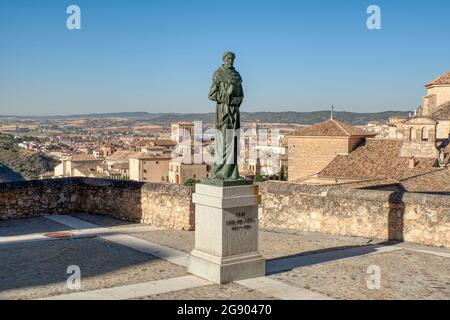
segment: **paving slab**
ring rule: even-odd
[[[271,275],[270,278],[295,286],[309,290],[338,299],[450,299],[450,259],[445,257],[406,250],[398,250],[394,251],[354,257],[348,259],[296,268],[290,271]],[[370,280],[368,270],[369,266],[378,266],[380,270],[380,288],[372,290],[368,288],[366,281]]]

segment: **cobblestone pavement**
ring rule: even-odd
[[[31,299],[70,293],[66,285],[66,281],[69,276],[66,272],[69,265],[77,265],[81,268],[82,291],[110,287],[127,284],[182,276],[188,274],[184,268],[140,252],[96,238],[76,239],[48,241],[4,246],[0,246],[0,259],[2,266],[0,272],[0,299]]]
[[[38,217],[36,218],[22,219],[12,220],[0,221],[0,237],[16,236],[34,233],[42,233],[51,232],[71,230],[66,226],[53,222],[43,217]]]
[[[73,293],[67,289],[66,281],[69,276],[66,272],[68,265],[77,265],[81,267],[82,291],[121,286],[184,276],[188,274],[185,268],[147,254],[92,236],[88,237],[48,241],[36,241],[16,244],[0,245],[0,299],[31,299]],[[394,251],[355,256],[342,260],[327,261],[295,268],[289,271],[272,274],[270,278],[295,287],[308,290],[337,299],[450,299],[450,258],[441,256],[401,249]],[[262,254],[268,259],[296,256],[304,257],[325,252],[341,250],[377,243],[369,239],[354,237],[340,237],[328,235],[275,229],[260,231],[260,245]],[[205,286],[145,296],[139,299],[271,299],[275,298],[237,284],[217,285],[212,284]],[[45,218],[32,218],[23,220],[0,221],[0,238],[5,237],[66,230],[71,229]],[[189,253],[194,247],[194,232],[162,230],[131,233],[131,236]],[[113,227],[118,233],[122,227],[143,226],[139,224],[120,221],[107,217],[82,214],[72,215],[102,227]],[[368,276],[367,269],[371,265],[379,266],[381,271],[381,287],[377,290],[368,290],[367,285]],[[447,256],[448,251],[442,250]]]
[[[93,215],[82,213],[75,213],[70,216],[80,219],[84,220],[93,224],[95,224],[102,227],[114,227],[127,226],[140,225],[139,223],[135,223],[131,222],[118,220],[110,217],[98,215]]]
[[[272,278],[288,284],[307,289],[338,299],[450,299],[450,259],[443,257],[403,250],[375,254],[300,268],[270,276]],[[380,290],[368,290],[367,283],[369,276],[367,272],[369,266],[380,266],[381,277]]]
[[[277,231],[269,230],[261,230],[259,240],[260,246],[260,250],[266,259],[276,258],[296,254],[311,254],[319,252],[323,250],[333,250],[365,245],[370,240],[365,238],[339,237],[335,237],[327,235],[322,235],[303,233],[292,233],[281,230]],[[134,237],[146,240],[189,253],[194,249],[194,232],[190,231],[157,230],[157,231],[134,233]]]
[[[322,250],[339,249],[348,247],[366,245],[371,239],[356,237],[352,237],[334,236],[323,234],[294,231],[292,230],[266,229],[260,231],[260,250],[266,259],[270,259],[290,255],[302,253],[307,254],[319,252]],[[164,230],[155,230],[157,231],[133,233],[133,237],[149,241],[165,246],[189,253],[194,249],[194,231]],[[103,227],[123,225],[135,225],[128,222],[121,222],[117,220],[106,217],[83,214],[71,215]],[[378,241],[371,241],[372,245]]]

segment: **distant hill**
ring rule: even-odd
[[[243,112],[241,114],[241,121],[245,122],[266,123],[278,123],[297,124],[308,125],[318,123],[330,119],[330,111],[319,111],[315,112],[257,112],[253,113]],[[375,113],[363,113],[341,112],[334,112],[334,118],[336,119],[352,125],[364,125],[371,121],[387,122],[390,116],[407,116],[410,112],[392,111],[385,111],[387,112]],[[210,123],[215,121],[215,113],[206,113],[204,114],[165,114],[151,119],[150,122],[169,123],[179,121],[201,121]]]
[[[19,149],[15,144],[14,137],[8,135],[0,134],[0,182],[3,177],[9,181],[28,179],[38,179],[40,174],[53,170],[56,164],[55,160],[43,154]]]
[[[215,113],[158,113],[136,112],[125,112],[123,113],[89,114],[79,115],[62,116],[46,117],[19,117],[17,118],[38,119],[54,119],[105,118],[124,118],[139,119],[153,124],[160,123],[168,123],[180,121],[202,121],[206,123],[211,123],[215,121]],[[283,123],[308,125],[324,121],[330,118],[330,111],[314,111],[312,112],[256,112],[252,113],[246,112],[241,112],[241,121],[245,122],[274,123]],[[386,112],[372,113],[334,112],[334,118],[349,124],[356,125],[364,125],[371,121],[377,121],[384,122],[388,121],[389,117],[398,115],[407,116],[410,112],[400,111],[384,111]]]
[[[90,119],[113,118],[142,118],[140,117],[150,118],[157,117],[164,114],[160,113],[136,112],[120,112],[118,113],[102,113],[82,114],[66,115],[44,116],[20,116],[0,115],[0,119],[3,118],[31,119],[40,120],[53,120],[62,119],[60,120],[69,119],[87,119],[92,118]]]

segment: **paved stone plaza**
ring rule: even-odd
[[[332,236],[323,234],[299,232],[288,230],[260,230],[260,251],[266,259],[266,277],[241,281],[224,285],[217,285],[191,275],[187,271],[190,251],[194,248],[194,232],[166,230],[147,225],[129,223],[105,217],[83,214],[74,214],[70,216],[52,216],[0,222],[0,299],[235,299],[450,299],[450,250],[406,244],[385,243],[365,238]],[[81,270],[81,289],[77,291],[69,290],[65,282],[69,276],[66,272],[69,265],[78,265]],[[369,290],[367,284],[369,266],[378,266],[381,271],[381,284],[379,289]],[[70,231],[73,237],[54,239],[43,234],[57,231]]]

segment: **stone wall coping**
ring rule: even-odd
[[[421,193],[394,192],[390,191],[355,189],[347,187],[311,185],[297,184],[275,181],[267,181],[259,184],[261,194],[268,193],[275,193],[281,196],[288,196],[291,194],[303,194],[311,196],[324,197],[344,198],[351,200],[357,200],[409,204],[443,206],[450,206],[450,195],[421,194]]]
[[[82,178],[77,177],[75,178],[54,179],[36,180],[28,180],[24,181],[12,182],[0,183],[0,193],[7,193],[16,190],[34,188],[47,188],[65,186],[70,186],[79,185],[83,183]]]
[[[16,190],[35,188],[47,188],[67,186],[93,186],[114,188],[139,189],[146,191],[161,193],[174,194],[189,196],[192,194],[192,188],[182,185],[178,185],[167,183],[147,183],[128,180],[118,180],[93,178],[77,177],[73,177],[71,178],[45,179],[43,180],[31,180],[15,182],[0,183],[0,193],[7,193]]]
[[[450,206],[450,196],[446,195],[394,192],[389,191],[373,190],[353,189],[345,187],[310,185],[305,185],[282,182],[268,181],[259,184],[261,194],[268,193],[275,193],[281,196],[288,196],[292,194],[303,194],[311,196],[324,197],[330,197],[369,201],[423,205]],[[132,189],[159,193],[184,195],[190,197],[193,191],[192,187],[167,183],[148,183],[126,180],[118,180],[76,177],[65,178],[42,180],[33,180],[14,182],[0,183],[0,193],[8,193],[16,190],[20,190],[32,188],[47,188],[67,186],[91,186]]]

